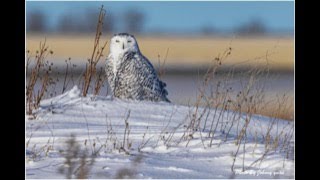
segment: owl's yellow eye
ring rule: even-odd
[[[117,40],[116,39],[116,43],[119,43],[121,41]]]

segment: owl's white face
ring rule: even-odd
[[[114,35],[111,39],[110,48],[110,53],[114,54],[118,54],[123,53],[128,51],[133,52],[138,52],[139,50],[139,48],[136,39],[131,35],[124,33]]]

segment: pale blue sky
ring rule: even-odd
[[[44,12],[48,19],[50,26],[53,27],[61,15],[68,13],[72,13],[74,14],[84,12],[88,9],[97,9],[103,4],[107,10],[111,12],[115,17],[120,19],[123,12],[129,9],[135,9],[143,12],[146,16],[144,31],[160,30],[170,32],[174,32],[185,31],[189,32],[196,31],[205,26],[214,27],[223,30],[229,30],[237,27],[244,23],[248,22],[253,19],[260,19],[272,31],[293,31],[294,25],[294,2],[290,1],[272,2],[271,1],[255,2],[245,1],[247,2],[207,2],[181,2],[177,1],[173,2],[127,2],[123,1],[117,2],[103,2],[99,1],[93,2],[85,2],[81,1],[75,2],[48,2],[30,1],[26,3],[26,9],[27,13],[35,10]],[[120,26],[117,30],[121,30]]]

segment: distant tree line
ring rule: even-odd
[[[249,22],[245,24],[242,25],[236,29],[236,33],[240,34],[241,35],[258,35],[265,34],[267,32],[267,28],[266,27],[262,22],[262,21],[258,19],[254,19]]]
[[[200,33],[205,35],[222,34],[231,33],[241,35],[248,36],[263,35],[267,33],[268,31],[267,27],[265,25],[262,20],[256,19],[251,19],[251,20],[233,29],[229,30],[224,30],[225,32],[223,33],[222,30],[219,29],[215,27],[207,25],[205,25],[200,29]]]
[[[27,17],[27,21],[26,26],[27,31],[38,32],[46,31],[47,28],[46,17],[41,11],[31,11],[33,12],[28,13]]]
[[[97,23],[99,12],[92,9],[87,9],[83,14],[77,13],[78,14],[67,13],[63,14],[59,17],[55,27],[50,29],[47,17],[44,12],[38,11],[29,12],[27,15],[27,22],[26,28],[27,32],[49,32],[47,31],[56,32],[69,32],[86,33],[95,32],[95,30]],[[123,16],[119,17],[114,16],[111,12],[107,12],[103,22],[104,26],[103,27],[103,31],[108,32],[113,32],[118,22],[123,23],[123,26],[126,31],[134,33],[138,33],[142,31],[144,23],[145,16],[142,12],[130,9],[123,14]]]
[[[66,32],[86,33],[90,33],[94,32],[97,24],[98,11],[91,9],[87,9],[84,13],[80,14],[81,13],[76,14],[68,13],[63,14],[59,17],[55,27],[50,29],[48,26],[47,17],[43,12],[39,11],[32,11],[27,14],[27,32],[46,32],[50,31],[68,33]],[[124,31],[132,33],[139,33],[143,31],[145,20],[145,14],[141,12],[134,9],[130,9],[120,16],[114,16],[111,12],[107,12],[104,21],[104,27],[103,31],[113,33],[118,25],[122,23],[123,32]],[[238,27],[231,31],[232,33],[242,35],[262,35],[267,32],[267,28],[260,19],[253,19],[252,20]],[[219,34],[222,31],[217,28],[206,24],[199,29],[198,33],[205,35]]]

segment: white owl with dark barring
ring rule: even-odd
[[[114,96],[121,99],[145,100],[152,101],[163,101],[170,102],[167,97],[168,93],[165,88],[166,84],[159,79],[155,70],[153,66],[147,58],[143,56],[139,49],[137,42],[134,36],[126,33],[120,33],[115,35],[111,38],[110,45],[110,51],[108,56],[106,60],[106,66],[105,70],[107,75],[108,82]]]

